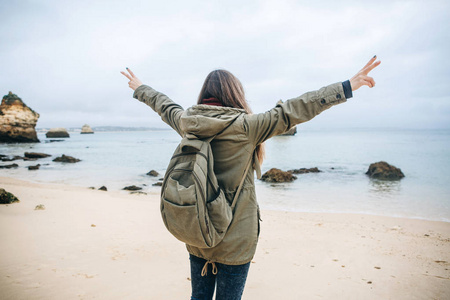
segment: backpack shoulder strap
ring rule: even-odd
[[[231,208],[233,211],[236,204],[236,201],[240,193],[247,174],[250,168],[252,160],[253,160],[253,154],[250,158],[250,159],[244,172],[244,174],[242,178],[239,186],[234,197],[231,207]]]

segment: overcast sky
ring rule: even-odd
[[[164,93],[186,108],[194,104],[206,75],[215,68],[226,68],[243,82],[247,97],[254,112],[263,112],[273,107],[279,99],[287,100],[328,84],[349,79],[375,54],[383,63],[371,73],[377,84],[373,90],[363,86],[347,103],[334,107],[307,124],[305,128],[336,128],[347,127],[450,128],[450,1],[286,1],[282,0],[254,1],[87,1],[44,0],[40,1],[0,1],[0,93],[5,96],[10,90],[41,115],[36,127],[80,127],[86,123],[92,126],[111,125],[165,127],[151,109],[132,98],[132,91],[120,71],[128,67],[145,83]]]

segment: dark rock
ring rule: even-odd
[[[53,160],[55,162],[73,163],[75,163],[81,161],[80,159],[77,159],[73,157],[69,156],[67,156],[63,154],[61,157],[58,157]]]
[[[130,192],[130,194],[138,194],[147,195],[147,193],[140,191],[132,191],[134,192]]]
[[[89,187],[89,189],[94,190],[95,190],[95,187]]]
[[[157,171],[153,170],[152,170],[147,173],[145,174],[147,175],[155,177],[159,176],[159,173]]]
[[[18,198],[11,193],[6,191],[5,189],[1,188],[0,189],[0,204],[10,204],[16,202],[20,202]]]
[[[46,140],[45,143],[62,142],[65,140]]]
[[[5,165],[0,165],[0,169],[6,168],[4,169],[17,168],[18,166],[18,164],[13,163],[15,164]]]
[[[294,174],[301,174],[312,173],[316,173],[323,172],[316,167],[312,168],[302,168],[298,169],[288,170],[288,172],[290,172]]]
[[[38,158],[33,158],[21,157],[21,159],[23,159],[25,161],[36,161],[37,159]]]
[[[28,166],[28,170],[38,170],[40,166],[40,164],[38,164],[34,166]]]
[[[35,128],[37,122],[40,115],[30,108],[16,95],[11,92],[8,94],[3,97],[0,107],[0,143],[22,143],[39,142]]]
[[[285,172],[279,169],[273,168],[268,171],[262,175],[261,180],[267,182],[290,182],[296,179],[298,178],[289,172]]]
[[[25,152],[24,155],[27,158],[37,158],[35,159],[50,157],[51,155],[43,153],[29,152]]]
[[[16,160],[15,156],[14,158],[10,157],[3,157],[2,156],[1,161],[7,162]]]
[[[105,186],[100,187],[98,190],[105,191],[107,191],[107,187]]]
[[[369,167],[368,171],[365,174],[372,178],[383,180],[398,180],[406,176],[402,173],[401,169],[395,167],[383,161],[381,161],[376,163],[372,163]]]
[[[127,190],[131,191],[142,190],[142,188],[140,187],[134,186],[136,185],[132,185],[130,186],[124,187],[123,190]]]
[[[36,206],[34,210],[45,210],[45,206],[42,204],[40,204]]]
[[[70,136],[66,129],[64,128],[52,128],[46,133],[46,137],[49,138],[69,138]]]
[[[151,185],[153,186],[162,186],[162,182],[157,182],[153,184]]]

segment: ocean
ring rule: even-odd
[[[297,175],[298,179],[293,182],[272,184],[256,180],[256,189],[259,203],[262,209],[308,212],[343,213],[354,213],[413,218],[450,222],[450,130],[358,129],[303,129],[299,126],[297,135],[274,137],[266,142],[266,158],[262,166],[263,173],[273,167],[284,170],[317,167],[323,172]],[[2,165],[17,163],[20,167],[13,169],[0,169],[0,176],[8,177],[43,183],[56,183],[98,188],[104,185],[110,190],[121,190],[124,186],[135,185],[143,187],[143,191],[152,194],[159,194],[160,188],[152,185],[162,178],[169,160],[181,137],[171,130],[154,130],[150,131],[132,131],[98,132],[94,134],[83,134],[71,131],[71,137],[60,142],[50,142],[43,133],[37,134],[42,143],[30,144],[0,144],[0,154],[24,156],[24,152],[41,152],[51,154],[52,157],[31,161],[1,162]],[[365,174],[370,164],[379,161],[385,161],[401,169],[406,177],[399,181],[381,181],[368,178]],[[77,164],[64,164],[51,161],[62,153],[82,160]],[[160,173],[160,177],[151,177],[145,174],[153,169]],[[29,171],[26,166],[41,164],[39,171]]]

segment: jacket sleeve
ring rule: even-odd
[[[251,140],[257,145],[274,136],[284,133],[292,127],[296,125],[310,120],[325,110],[335,105],[346,101],[345,95],[342,83],[338,82],[324,87],[316,91],[308,92],[296,98],[290,99],[270,110],[264,113],[249,115],[244,119],[244,126]]]
[[[164,94],[157,91],[150,87],[146,85],[141,85],[134,91],[133,97],[146,104],[152,108],[156,112],[160,115],[162,120],[174,129],[181,136],[183,136],[183,133],[180,127],[180,118],[184,110],[181,106],[177,104]]]

